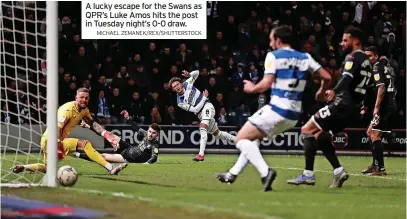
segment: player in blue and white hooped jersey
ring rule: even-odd
[[[204,161],[204,152],[206,147],[207,139],[208,132],[217,138],[233,142],[236,137],[226,132],[220,131],[214,118],[215,116],[215,109],[214,107],[207,97],[208,97],[208,91],[206,90],[203,92],[199,91],[194,85],[195,80],[199,77],[199,71],[196,70],[191,72],[183,71],[183,77],[190,77],[184,82],[179,78],[175,77],[170,80],[169,84],[173,91],[177,92],[177,106],[186,111],[194,113],[201,121],[199,126],[200,134],[200,147],[199,152],[193,160],[194,161]]]
[[[274,51],[268,53],[265,62],[265,70],[263,79],[256,85],[249,81],[244,81],[244,91],[247,93],[261,93],[271,88],[271,98],[270,103],[257,111],[240,130],[235,139],[236,146],[241,152],[236,164],[226,173],[217,173],[218,180],[224,183],[233,183],[237,177],[249,162],[258,170],[261,176],[261,181],[263,185],[263,191],[270,191],[272,183],[276,176],[276,171],[268,166],[261,154],[259,148],[260,141],[265,137],[272,138],[274,135],[279,134],[295,126],[300,116],[302,106],[301,102],[307,79],[307,73],[318,73],[324,82],[317,94],[319,97],[324,94],[324,90],[330,82],[331,78],[329,73],[323,69],[309,54],[300,52],[293,49],[290,47],[293,37],[291,31],[286,25],[273,29],[270,35],[270,45]]]

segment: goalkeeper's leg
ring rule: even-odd
[[[69,153],[75,152],[79,150],[83,150],[86,154],[92,161],[97,163],[102,166],[109,171],[110,174],[117,174],[126,167],[127,167],[127,163],[120,164],[114,167],[111,163],[107,162],[101,154],[97,152],[89,141],[85,140],[72,139],[73,140],[77,140],[77,144],[74,144],[74,142],[69,142],[72,140],[71,139],[67,139],[63,141],[64,145],[67,140],[66,145],[70,148]],[[73,151],[73,145],[75,145],[75,149]]]
[[[101,155],[106,161],[114,163],[122,163],[126,162],[122,155],[120,154],[114,154],[102,153]],[[80,158],[85,160],[92,161],[88,156],[86,153],[82,152],[76,152],[74,155],[74,157]]]
[[[17,165],[11,168],[11,171],[14,173],[19,173],[24,171],[35,172],[40,172],[45,173],[46,171],[46,163],[47,159],[46,150],[46,138],[42,137],[41,140],[40,145],[44,155],[44,163],[38,163],[22,165]]]

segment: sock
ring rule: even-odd
[[[305,170],[313,171],[315,158],[317,150],[317,147],[314,135],[308,134],[304,134],[303,137],[304,148],[305,162]]]
[[[38,172],[36,171],[44,173],[46,172],[46,165],[41,163],[37,163],[33,164],[30,164],[24,165],[25,170],[32,172]]]
[[[113,167],[112,166],[112,165],[105,160],[93,147],[91,143],[89,141],[85,143],[84,150],[84,151],[89,158],[91,160],[106,168],[107,170],[111,171]]]
[[[223,140],[227,140],[233,142],[234,142],[235,136],[232,135],[226,132],[222,131],[220,131],[217,137],[216,135],[216,137],[221,139]]]
[[[377,140],[373,142],[373,147],[375,151],[375,154],[377,162],[377,166],[380,168],[384,168],[384,160],[383,149],[383,145],[381,141],[382,140]]]
[[[369,140],[372,150],[372,158],[373,158],[371,166],[372,165],[373,166],[377,165],[376,162],[376,151],[374,146],[372,142],[370,141]]]
[[[246,155],[246,157],[251,164],[258,170],[262,178],[267,176],[269,167],[268,166],[261,154],[259,149],[256,143],[246,139],[242,139],[237,143],[236,147],[240,149],[242,153]]]
[[[340,167],[341,167],[340,163],[336,154],[334,146],[331,143],[331,135],[328,133],[322,133],[318,138],[318,143],[319,147],[324,154],[326,158],[327,158],[333,168],[336,169]]]
[[[303,173],[305,176],[310,177],[314,176],[314,172],[310,170],[304,170]]]
[[[240,153],[240,154],[235,164],[228,172],[236,176],[239,175],[249,162],[244,153]]]
[[[207,135],[207,129],[203,128],[200,128],[200,137],[201,135],[200,142],[200,146],[199,155],[204,156],[204,153],[206,146],[208,136]]]
[[[337,167],[339,168],[335,168],[334,171],[334,175],[336,175],[343,171],[343,167]]]

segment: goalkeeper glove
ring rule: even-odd
[[[104,130],[101,134],[113,147],[114,151],[118,151],[116,150],[118,149],[120,145],[119,145],[121,138],[108,131]]]

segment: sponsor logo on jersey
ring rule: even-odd
[[[379,74],[375,74],[374,77],[375,80],[378,81],[380,80],[380,75]]]
[[[268,69],[271,68],[272,64],[272,62],[270,59],[266,64],[266,66]]]
[[[196,90],[195,90],[192,88],[190,93],[189,94],[188,98],[187,103],[191,105],[193,101],[195,96]]]
[[[353,65],[353,61],[347,61],[344,66],[345,70],[350,70],[351,69]]]

